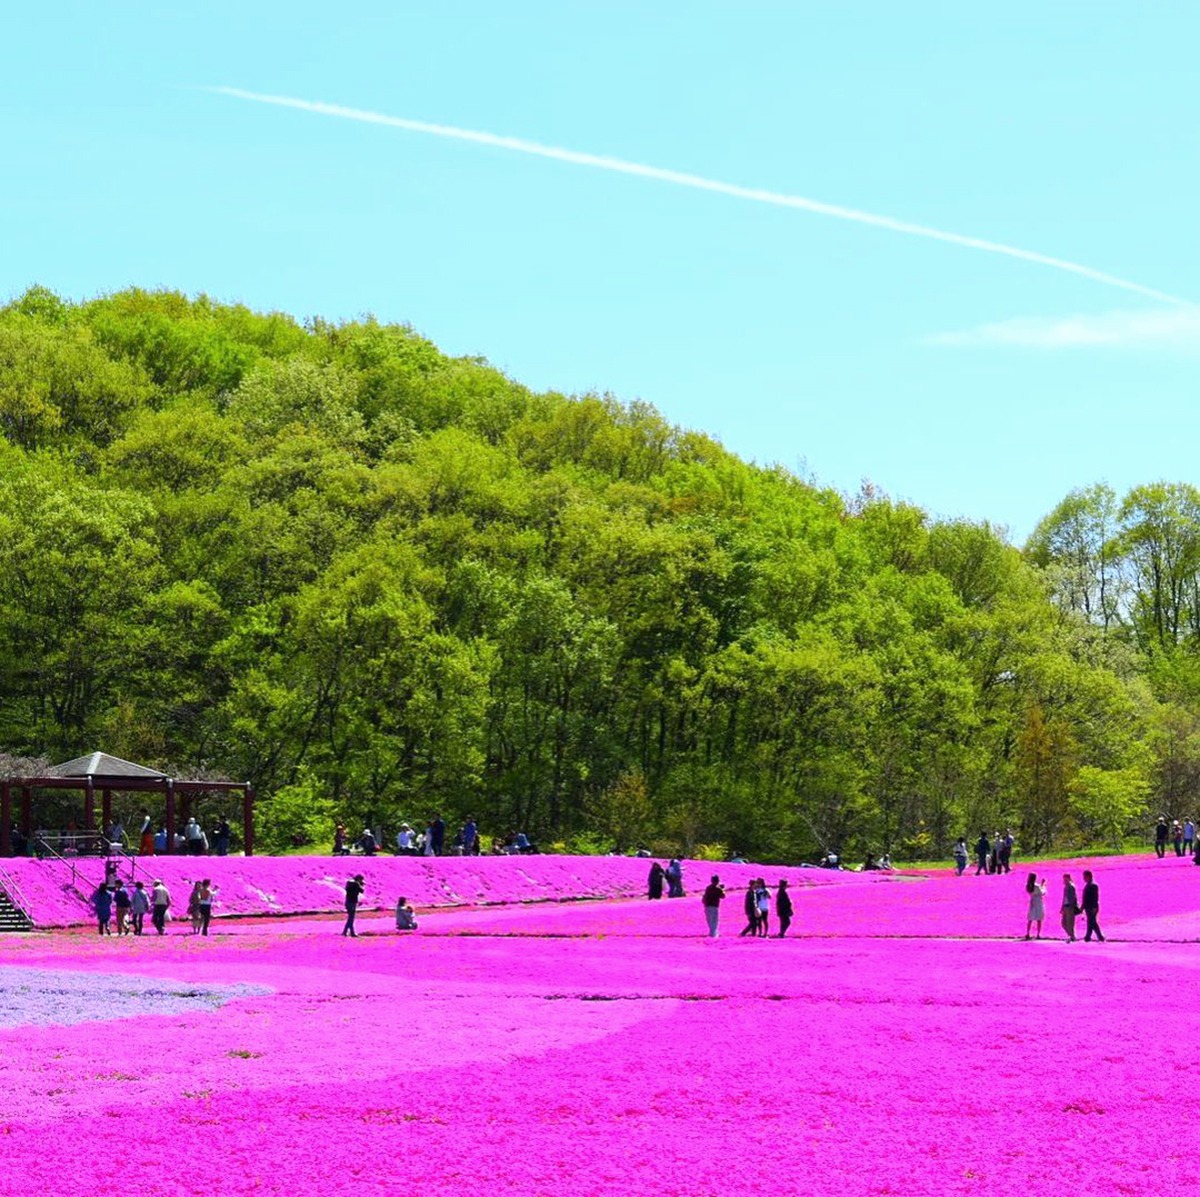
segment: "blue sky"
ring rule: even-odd
[[[225,86],[502,135],[852,208],[1058,257],[1188,300],[1200,301],[1196,232],[1199,7],[1189,3],[926,3],[606,2],[215,3],[197,5],[61,3],[9,16],[0,50],[0,115],[6,182],[0,190],[0,295],[40,282],[76,299],[130,285],[171,287],[298,315],[406,321],[453,354],[479,354],[530,386],[647,399],[674,422],[713,433],[735,452],[853,492],[864,478],[935,513],[1006,524],[1017,543],[1070,488],[1105,479],[1119,489],[1160,478],[1195,481],[1200,313],[1057,269],[806,212],[480,145],[248,101],[205,90]]]

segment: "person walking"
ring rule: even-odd
[[[131,906],[131,898],[129,893],[126,889],[122,880],[118,878],[115,883],[113,894],[113,901],[116,914],[117,936],[123,936],[129,934],[128,917]]]
[[[1029,873],[1026,885],[1026,891],[1029,897],[1027,916],[1026,940],[1031,939],[1031,931],[1036,924],[1036,938],[1041,939],[1042,925],[1045,916],[1044,907],[1044,898],[1046,890],[1045,879],[1038,879],[1035,873]]]
[[[710,938],[717,938],[719,934],[719,922],[720,904],[726,896],[724,887],[720,884],[719,875],[713,875],[710,883],[705,889],[702,900]]]
[[[979,838],[975,846],[975,850],[977,861],[977,865],[976,876],[986,872],[990,850],[990,846],[986,831],[981,831]]]
[[[1160,816],[1157,823],[1155,833],[1155,851],[1158,858],[1161,859],[1165,857],[1166,847],[1168,836],[1168,827],[1165,816]]]
[[[954,847],[953,852],[956,874],[958,876],[962,876],[968,863],[969,857],[968,849],[965,837],[959,836]]]
[[[1082,896],[1082,907],[1086,920],[1085,942],[1090,942],[1094,933],[1099,942],[1105,942],[1105,937],[1102,933],[1098,924],[1098,916],[1100,907],[1099,890],[1098,884],[1094,881],[1092,872],[1085,870],[1083,874],[1084,884]]]
[[[758,922],[757,881],[752,879],[747,885],[744,898],[744,912],[747,919],[747,923],[740,933],[738,937],[757,936],[758,930]]]
[[[134,890],[130,897],[130,910],[134,936],[141,936],[143,932],[145,915],[150,912],[150,900],[142,881],[135,881]]]
[[[793,908],[788,889],[788,881],[783,877],[778,883],[776,895],[776,912],[779,923],[779,929],[777,937],[784,938],[792,920]]]
[[[1063,884],[1063,894],[1060,910],[1061,924],[1067,936],[1068,942],[1075,942],[1075,919],[1081,911],[1079,906],[1077,893],[1070,875],[1064,873]]]
[[[165,935],[165,923],[170,903],[170,897],[169,890],[161,879],[156,879],[153,884],[152,895],[152,922],[159,936]]]
[[[1191,817],[1185,820],[1183,827],[1183,850],[1185,855],[1192,853],[1195,839],[1195,822]]]
[[[345,889],[345,906],[347,914],[342,933],[343,936],[356,937],[355,922],[357,906],[364,889],[364,879],[362,874],[359,874],[347,881]]]
[[[1172,825],[1171,836],[1176,856],[1183,857],[1183,842],[1184,834],[1182,825],[1179,820],[1175,820]]]
[[[112,935],[110,923],[112,915],[113,891],[103,882],[97,888],[93,896],[93,902],[98,923],[98,935]]]

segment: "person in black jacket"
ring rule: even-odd
[[[781,879],[778,883],[776,898],[776,911],[780,926],[777,938],[784,937],[790,925],[793,913],[793,908],[788,889],[788,883],[786,879]]]
[[[364,890],[364,876],[360,874],[347,881],[345,889],[345,906],[347,913],[345,924],[342,932],[343,936],[357,937],[354,924],[359,900]]]
[[[977,865],[976,875],[979,875],[987,870],[988,860],[990,852],[990,845],[986,831],[980,833],[980,837],[975,846]]]
[[[1083,871],[1084,884],[1082,895],[1082,908],[1086,918],[1086,925],[1085,942],[1090,942],[1094,933],[1100,942],[1104,942],[1105,938],[1098,925],[1099,902],[1099,888],[1090,871]]]
[[[744,901],[744,909],[747,919],[747,925],[739,934],[741,938],[748,935],[757,936],[759,924],[756,881],[752,879],[747,885]]]
[[[654,861],[650,869],[648,879],[648,898],[652,900],[660,900],[663,896],[665,871],[660,862]]]

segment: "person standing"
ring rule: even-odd
[[[144,883],[137,880],[134,885],[134,891],[130,897],[130,908],[134,935],[139,936],[143,935],[144,918],[150,909],[150,900],[145,890]]]
[[[725,898],[725,888],[720,884],[719,875],[713,875],[710,884],[706,887],[702,900],[710,938],[717,938],[719,933],[719,922],[720,904]]]
[[[1105,942],[1105,937],[1098,926],[1098,916],[1100,907],[1099,890],[1098,884],[1094,881],[1092,872],[1085,870],[1083,874],[1084,884],[1082,896],[1082,907],[1086,920],[1085,942],[1090,942],[1094,933],[1099,942]]]
[[[1179,820],[1173,820],[1171,836],[1176,856],[1183,857],[1183,827]]]
[[[755,889],[755,898],[757,907],[758,921],[757,933],[759,937],[769,937],[769,919],[771,903],[770,895],[764,878],[758,878]]]
[[[200,935],[207,937],[211,918],[213,898],[213,891],[211,879],[206,878],[201,881],[197,895],[197,903],[200,919]]]
[[[1031,930],[1036,924],[1036,938],[1041,939],[1042,925],[1045,916],[1044,909],[1044,898],[1046,890],[1045,878],[1038,880],[1036,873],[1029,873],[1026,885],[1026,891],[1029,897],[1027,916],[1027,927],[1025,935],[1026,940],[1031,939]]]
[[[663,894],[665,871],[660,862],[654,861],[651,866],[648,877],[648,900],[662,900]]]
[[[776,912],[779,923],[779,929],[777,937],[784,938],[792,920],[793,908],[788,889],[788,881],[784,878],[778,882],[776,897]]]
[[[969,857],[968,849],[965,837],[959,836],[954,846],[953,853],[955,864],[956,876],[962,876],[968,863]]]
[[[218,824],[215,839],[216,852],[218,856],[227,856],[231,839],[231,826],[227,818],[222,816]]]
[[[200,900],[201,882],[196,880],[189,895],[187,910],[192,926],[192,935],[199,934],[201,922]]]
[[[148,813],[143,813],[139,837],[139,856],[150,856],[154,854],[154,834],[152,821]]]
[[[477,854],[478,830],[473,816],[469,816],[462,830],[462,838],[464,854],[468,856]]]
[[[440,814],[436,814],[431,825],[433,854],[437,856],[441,856],[443,852],[445,833],[445,824]]]
[[[152,897],[152,922],[158,935],[161,936],[165,934],[165,922],[170,903],[170,897],[169,890],[161,879],[156,879],[153,884]]]
[[[1195,838],[1195,822],[1191,817],[1185,820],[1183,827],[1183,846],[1184,854],[1191,854],[1193,850]]]
[[[980,836],[975,846],[975,850],[977,861],[977,865],[976,876],[986,872],[990,850],[990,846],[986,831],[981,831]]]
[[[1067,936],[1068,942],[1075,942],[1075,921],[1080,911],[1077,893],[1070,875],[1064,873],[1063,884],[1063,894],[1060,910],[1061,924]]]
[[[999,839],[999,864],[1002,871],[1006,874],[1011,871],[1010,866],[1012,851],[1014,843],[1014,839],[1009,829],[1005,829],[1004,835]]]
[[[357,937],[355,926],[355,921],[358,903],[364,890],[364,879],[362,874],[359,874],[347,881],[345,889],[345,906],[347,914],[342,933],[343,936]]]
[[[668,884],[668,898],[685,897],[682,881],[683,869],[680,858],[671,858],[666,871],[666,877]]]

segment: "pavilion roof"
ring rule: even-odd
[[[166,779],[167,775],[156,770],[98,751],[52,767],[47,776],[67,778],[114,778]]]

